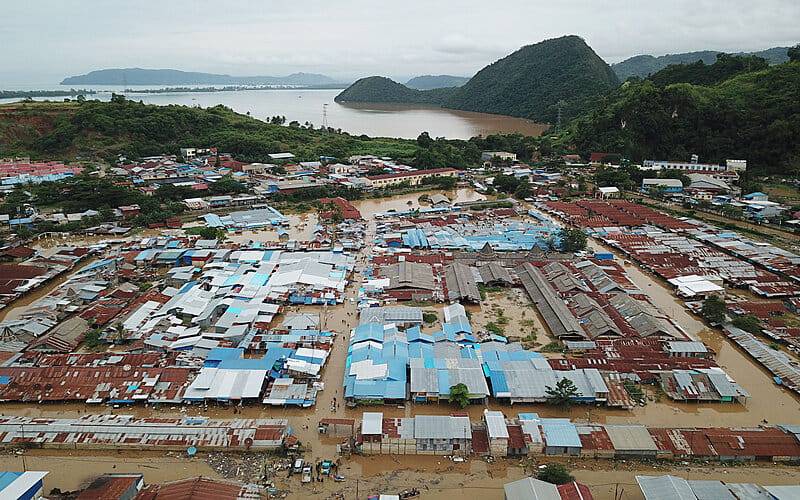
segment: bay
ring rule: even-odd
[[[449,110],[439,108],[385,104],[359,103],[342,104],[334,102],[334,98],[342,89],[327,89],[321,90],[299,89],[243,90],[219,92],[180,92],[155,94],[136,92],[145,88],[139,87],[124,93],[128,99],[156,105],[176,105],[212,107],[220,104],[263,121],[277,115],[286,117],[287,122],[296,121],[301,124],[310,123],[319,128],[326,118],[328,126],[356,135],[364,134],[374,137],[416,138],[421,132],[426,131],[433,137],[443,137],[451,139],[467,139],[474,136],[495,134],[520,133],[527,135],[540,135],[548,126],[523,119],[491,114]],[[87,96],[88,99],[109,100],[112,92],[122,93],[119,87],[105,86],[91,86],[100,93]],[[2,90],[70,90],[66,86],[50,85],[21,86],[16,85]],[[20,99],[0,99],[0,104],[18,101]],[[34,99],[59,101],[63,98],[50,97]],[[155,85],[146,88],[160,88]]]

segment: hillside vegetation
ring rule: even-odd
[[[663,56],[641,55],[632,57],[618,63],[612,64],[611,67],[622,82],[633,76],[643,78],[655,73],[671,65],[680,64],[690,64],[700,61],[706,64],[713,64],[721,52],[715,51],[698,51],[689,53],[669,54]],[[770,64],[779,64],[788,61],[787,51],[788,47],[775,47],[761,51],[749,53],[741,53],[736,55],[751,55],[767,59]]]
[[[729,158],[747,159],[750,165],[763,172],[800,173],[800,144],[796,139],[800,124],[800,62],[789,62],[757,71],[744,73],[711,85],[699,85],[688,83],[672,83],[666,78],[662,87],[652,80],[629,81],[613,92],[594,103],[585,115],[574,121],[567,140],[583,154],[599,151],[618,152],[635,161],[646,159],[688,159],[692,153],[697,153],[706,161],[723,161]],[[698,74],[715,73],[713,65],[699,70]]]
[[[301,159],[317,159],[320,155],[342,158],[352,154],[376,154],[411,160],[416,148],[414,141],[353,136],[335,131],[325,131],[304,127],[293,121],[289,126],[267,123],[236,113],[227,107],[198,108],[174,105],[166,106],[146,105],[115,96],[111,102],[89,101],[81,103],[22,103],[0,106],[0,156],[23,155],[35,158],[69,158],[77,155],[90,158],[111,159],[120,154],[132,158],[165,153],[176,154],[182,146],[217,147],[243,161],[268,161],[268,153],[291,151]]]
[[[577,101],[598,95],[617,86],[619,82],[612,70],[582,39],[576,36],[565,36],[524,47],[504,58],[484,68],[461,87],[455,88],[418,91],[383,77],[371,77],[360,80],[338,95],[335,100],[339,102],[370,102],[438,105],[446,108],[500,114],[531,119],[540,122],[555,122],[556,106],[560,101]]]

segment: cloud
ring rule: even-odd
[[[369,0],[297,0],[293,2],[268,2],[253,0],[147,0],[109,4],[104,0],[34,0],[5,0],[0,45],[3,49],[3,73],[19,81],[48,73],[55,82],[62,77],[108,67],[161,67],[239,75],[282,75],[297,71],[322,72],[338,78],[372,75],[455,74],[467,76],[524,45],[567,34],[579,34],[602,57],[611,63],[638,54],[660,54],[702,50],[744,51],[797,43],[800,38],[800,3],[796,0],[728,0],[724,5],[710,0],[608,0],[600,3],[581,0],[508,0],[495,4],[479,0],[407,0],[392,3]]]

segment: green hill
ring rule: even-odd
[[[463,86],[458,88],[417,91],[382,77],[371,77],[360,80],[336,97],[336,102],[383,102],[409,104],[435,104],[447,108],[492,113],[526,118],[541,122],[555,121],[554,107],[559,101],[579,100],[598,95],[617,86],[619,82],[611,69],[579,36],[565,36],[524,47],[504,58],[482,69]]]
[[[548,109],[560,101],[575,99],[596,95],[616,87],[619,83],[611,68],[578,36],[565,36],[524,47],[504,58],[482,69],[443,104],[449,108],[492,113],[528,118],[540,122],[554,121],[553,111]]]
[[[343,103],[352,102],[386,103],[399,104],[432,105],[440,105],[448,94],[457,89],[449,88],[427,90],[423,91],[409,88],[386,77],[372,76],[358,80],[335,97],[335,101]]]
[[[424,75],[415,77],[406,82],[405,86],[412,89],[421,90],[430,90],[439,88],[456,87],[462,86],[469,81],[469,77],[463,77],[448,75]]]
[[[800,122],[800,62],[789,62],[759,70],[737,75],[724,81],[707,86],[684,83],[669,84],[662,87],[649,80],[624,83],[621,87],[602,99],[597,100],[587,113],[573,122],[570,134],[572,143],[583,154],[599,151],[613,151],[622,153],[633,161],[648,159],[682,159],[696,153],[707,161],[721,162],[729,158],[744,158],[759,171],[788,173],[791,168],[800,170],[800,144],[795,138]]]
[[[624,81],[633,76],[644,78],[661,70],[671,65],[680,64],[689,64],[701,61],[706,64],[713,64],[716,60],[717,55],[721,53],[717,51],[698,51],[689,53],[669,54],[657,57],[650,55],[639,55],[611,65],[612,68],[620,80]],[[766,50],[749,53],[740,53],[736,55],[752,55],[767,59],[771,65],[778,64],[788,61],[787,51],[789,47],[775,47]]]

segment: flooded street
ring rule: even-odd
[[[371,198],[353,201],[352,203],[361,213],[365,219],[370,218],[376,213],[385,212],[393,209],[398,211],[402,211],[420,207],[425,208],[429,206],[425,203],[421,204],[418,198],[424,194],[432,195],[437,193],[445,195],[450,199],[452,203],[460,202],[486,200],[486,196],[471,189],[465,188],[460,188],[452,191],[434,190],[406,194],[382,198]]]
[[[765,465],[731,466],[663,464],[647,465],[629,461],[572,460],[541,458],[531,461],[520,459],[500,459],[491,464],[477,459],[455,464],[441,456],[375,456],[343,458],[339,472],[347,479],[339,484],[329,479],[321,483],[302,484],[298,476],[288,477],[284,470],[271,476],[276,488],[286,493],[286,499],[328,498],[337,492],[347,499],[359,500],[376,493],[395,493],[413,487],[421,490],[423,498],[453,498],[478,495],[485,500],[504,500],[503,484],[523,478],[531,474],[539,464],[556,462],[565,464],[577,481],[589,486],[596,500],[644,500],[634,476],[669,474],[689,480],[717,480],[725,482],[744,482],[765,485],[796,484],[800,481],[800,471],[795,467]],[[202,453],[190,458],[183,454],[168,455],[162,452],[117,453],[103,454],[95,452],[84,453],[31,450],[24,457],[26,470],[50,470],[44,480],[45,494],[53,488],[70,491],[86,487],[100,471],[118,473],[142,473],[146,484],[172,481],[199,476],[214,478],[222,477],[207,463],[208,456]],[[22,456],[0,455],[0,466],[8,470],[23,470]],[[234,461],[242,459],[233,454]]]

